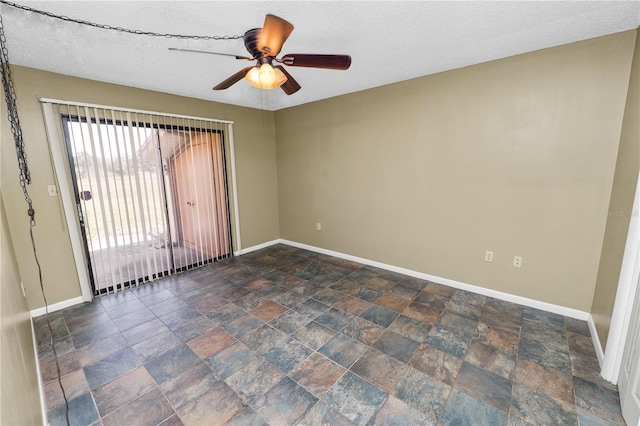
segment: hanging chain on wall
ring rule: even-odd
[[[28,214],[31,219],[31,224],[35,226],[35,212],[32,206],[32,201],[28,192],[27,185],[31,184],[31,177],[27,161],[23,137],[18,114],[16,97],[9,61],[3,22],[0,14],[0,71],[2,75],[2,83],[6,100],[8,117],[14,141],[17,157],[19,173],[19,182],[24,195],[25,200],[28,205]]]
[[[50,335],[50,343],[54,356],[58,381],[65,404],[65,416],[66,424],[70,425],[69,414],[69,405],[65,390],[62,384],[58,358],[52,326],[48,316],[48,304],[43,284],[42,271],[37,252],[33,230],[35,226],[35,211],[32,205],[32,200],[29,194],[27,187],[31,182],[31,177],[27,161],[23,136],[18,114],[17,103],[17,99],[11,73],[3,21],[0,13],[0,71],[2,75],[2,83],[5,95],[5,99],[7,106],[7,113],[14,141],[17,156],[19,179],[19,183],[28,207],[27,213],[30,219],[29,225],[30,236],[34,257],[36,263],[41,293],[45,306],[45,316]]]
[[[14,3],[6,0],[0,0],[0,2],[9,6],[26,11],[42,15],[51,18],[96,28],[138,35],[142,35],[154,37],[185,39],[198,40],[231,40],[242,39],[244,35],[228,35],[218,36],[196,35],[187,35],[167,33],[161,33],[149,31],[135,30],[87,21],[68,17],[69,16],[59,15],[49,12]]]

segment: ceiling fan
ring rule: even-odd
[[[273,66],[273,62],[290,66],[343,70],[349,69],[351,62],[351,57],[347,55],[305,54],[287,54],[278,59],[282,46],[295,27],[287,21],[274,15],[267,14],[263,27],[249,30],[243,36],[245,46],[251,57],[205,51],[187,49],[169,48],[169,50],[210,54],[234,57],[241,60],[256,61],[256,65],[244,68],[231,76],[214,87],[213,90],[222,90],[228,88],[243,78],[256,87],[262,89],[273,89],[279,87],[289,96],[302,88],[295,79],[280,65]]]

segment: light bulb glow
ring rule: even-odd
[[[282,85],[288,79],[281,70],[277,68],[273,68],[269,63],[265,63],[258,67],[254,67],[246,74],[245,79],[246,80],[255,87],[262,89],[273,89]]]

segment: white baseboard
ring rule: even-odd
[[[269,247],[276,244],[281,243],[281,239],[277,239],[275,240],[274,240],[263,243],[243,249],[234,252],[234,255],[237,256],[243,255],[254,251]]]
[[[84,301],[82,296],[78,296],[78,297],[59,302],[48,306],[48,312],[51,313],[57,311],[79,304],[83,303]],[[32,318],[44,315],[46,312],[45,307],[41,307],[30,311],[30,316]]]
[[[593,343],[600,366],[602,367],[603,362],[604,358],[604,353],[596,328],[592,315],[589,314],[589,316],[587,320],[589,328]]]
[[[411,270],[359,257],[317,247],[284,239],[280,239],[278,242],[284,244],[351,261],[379,268],[421,279],[437,283],[506,301],[558,314],[572,318],[586,321],[591,317],[590,313],[571,308],[566,307],[506,293],[474,285]]]
[[[40,365],[39,361],[37,341],[33,322],[33,315],[28,319],[30,320],[32,339],[34,350],[36,372],[38,383],[39,392],[42,417],[43,421],[43,425],[48,425],[47,410],[46,399],[44,391],[44,386],[42,380]]]

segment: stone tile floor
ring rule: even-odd
[[[197,424],[270,425],[430,424],[453,425],[595,425],[622,424],[617,388],[601,379],[587,323],[379,269],[278,244],[238,258],[227,260],[51,314],[63,383],[69,402],[71,423],[81,425],[193,425]],[[64,407],[44,317],[33,320],[50,424],[64,424]]]

